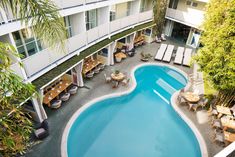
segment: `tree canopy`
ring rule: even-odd
[[[153,5],[153,9],[154,19],[154,23],[156,24],[153,28],[153,35],[156,36],[161,36],[164,26],[165,22],[165,17],[167,6],[167,0],[154,0],[152,1]]]
[[[200,65],[202,71],[206,73],[208,79],[212,84],[214,88],[221,92],[225,93],[229,93],[229,95],[234,96],[235,92],[235,0],[211,0],[207,7],[207,10],[205,16],[205,20],[203,26],[203,32],[201,38],[201,42],[203,46],[197,54],[195,58],[196,62]],[[230,97],[230,102],[234,101],[234,97]]]

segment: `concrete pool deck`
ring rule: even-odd
[[[125,59],[125,60],[120,63],[117,63],[113,66],[107,66],[104,71],[103,71],[90,80],[86,80],[85,83],[86,88],[80,88],[75,96],[72,96],[68,102],[63,103],[62,107],[56,110],[53,110],[46,107],[46,111],[48,115],[48,120],[50,128],[50,135],[39,144],[35,145],[32,149],[29,150],[25,156],[30,157],[61,157],[61,141],[63,132],[66,125],[69,120],[74,113],[83,105],[96,98],[107,94],[124,91],[129,88],[121,86],[117,89],[113,89],[110,84],[106,84],[104,80],[104,73],[108,73],[116,69],[129,73],[134,66],[144,63],[140,61],[140,52],[146,52],[151,53],[154,57],[160,44],[152,43],[154,44],[147,44],[144,46],[137,48],[135,57]],[[213,156],[223,148],[213,142],[212,139],[213,131],[208,123],[199,124],[196,114],[188,110],[186,106],[180,106],[180,108],[190,120],[192,120],[201,133],[207,145],[208,152],[209,156]],[[192,74],[193,70],[194,69],[178,65],[174,65],[171,61],[169,64],[174,66],[182,70],[188,74]],[[186,46],[182,44],[170,41],[167,42],[175,45]],[[153,63],[159,62],[152,59],[150,62],[155,62]],[[168,64],[168,63],[160,62],[164,64]]]

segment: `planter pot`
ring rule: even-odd
[[[149,60],[150,59],[142,58],[141,57],[141,61],[148,62]]]

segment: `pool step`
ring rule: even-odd
[[[168,98],[166,98],[159,93],[159,92],[154,89],[155,90],[153,90],[155,94],[156,94],[164,101],[168,104],[170,104],[170,102],[166,99]]]
[[[164,80],[160,78],[160,79],[157,80],[156,83],[157,84],[161,87],[168,93],[171,95],[175,92],[177,91],[177,90],[165,81]]]

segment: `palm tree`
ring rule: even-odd
[[[154,23],[156,24],[153,29],[153,36],[156,37],[160,37],[162,33],[164,26],[165,21],[165,17],[167,6],[168,0],[155,0],[151,1],[153,2],[153,9],[154,19]]]
[[[26,113],[22,112],[21,106],[21,102],[32,96],[35,92],[35,89],[33,85],[29,83],[23,83],[23,80],[15,74],[10,70],[11,60],[11,55],[18,57],[19,56],[15,49],[12,45],[6,43],[0,42],[0,87],[0,156],[6,157],[24,153],[29,144],[30,135],[32,131],[32,123],[27,117]],[[14,16],[20,19],[21,23],[27,26],[33,25],[33,29],[36,36],[46,45],[50,45],[52,48],[59,47],[60,49],[64,47],[64,42],[66,38],[66,31],[63,19],[59,14],[58,9],[51,1],[47,0],[0,0],[0,8],[7,8],[12,12]]]

